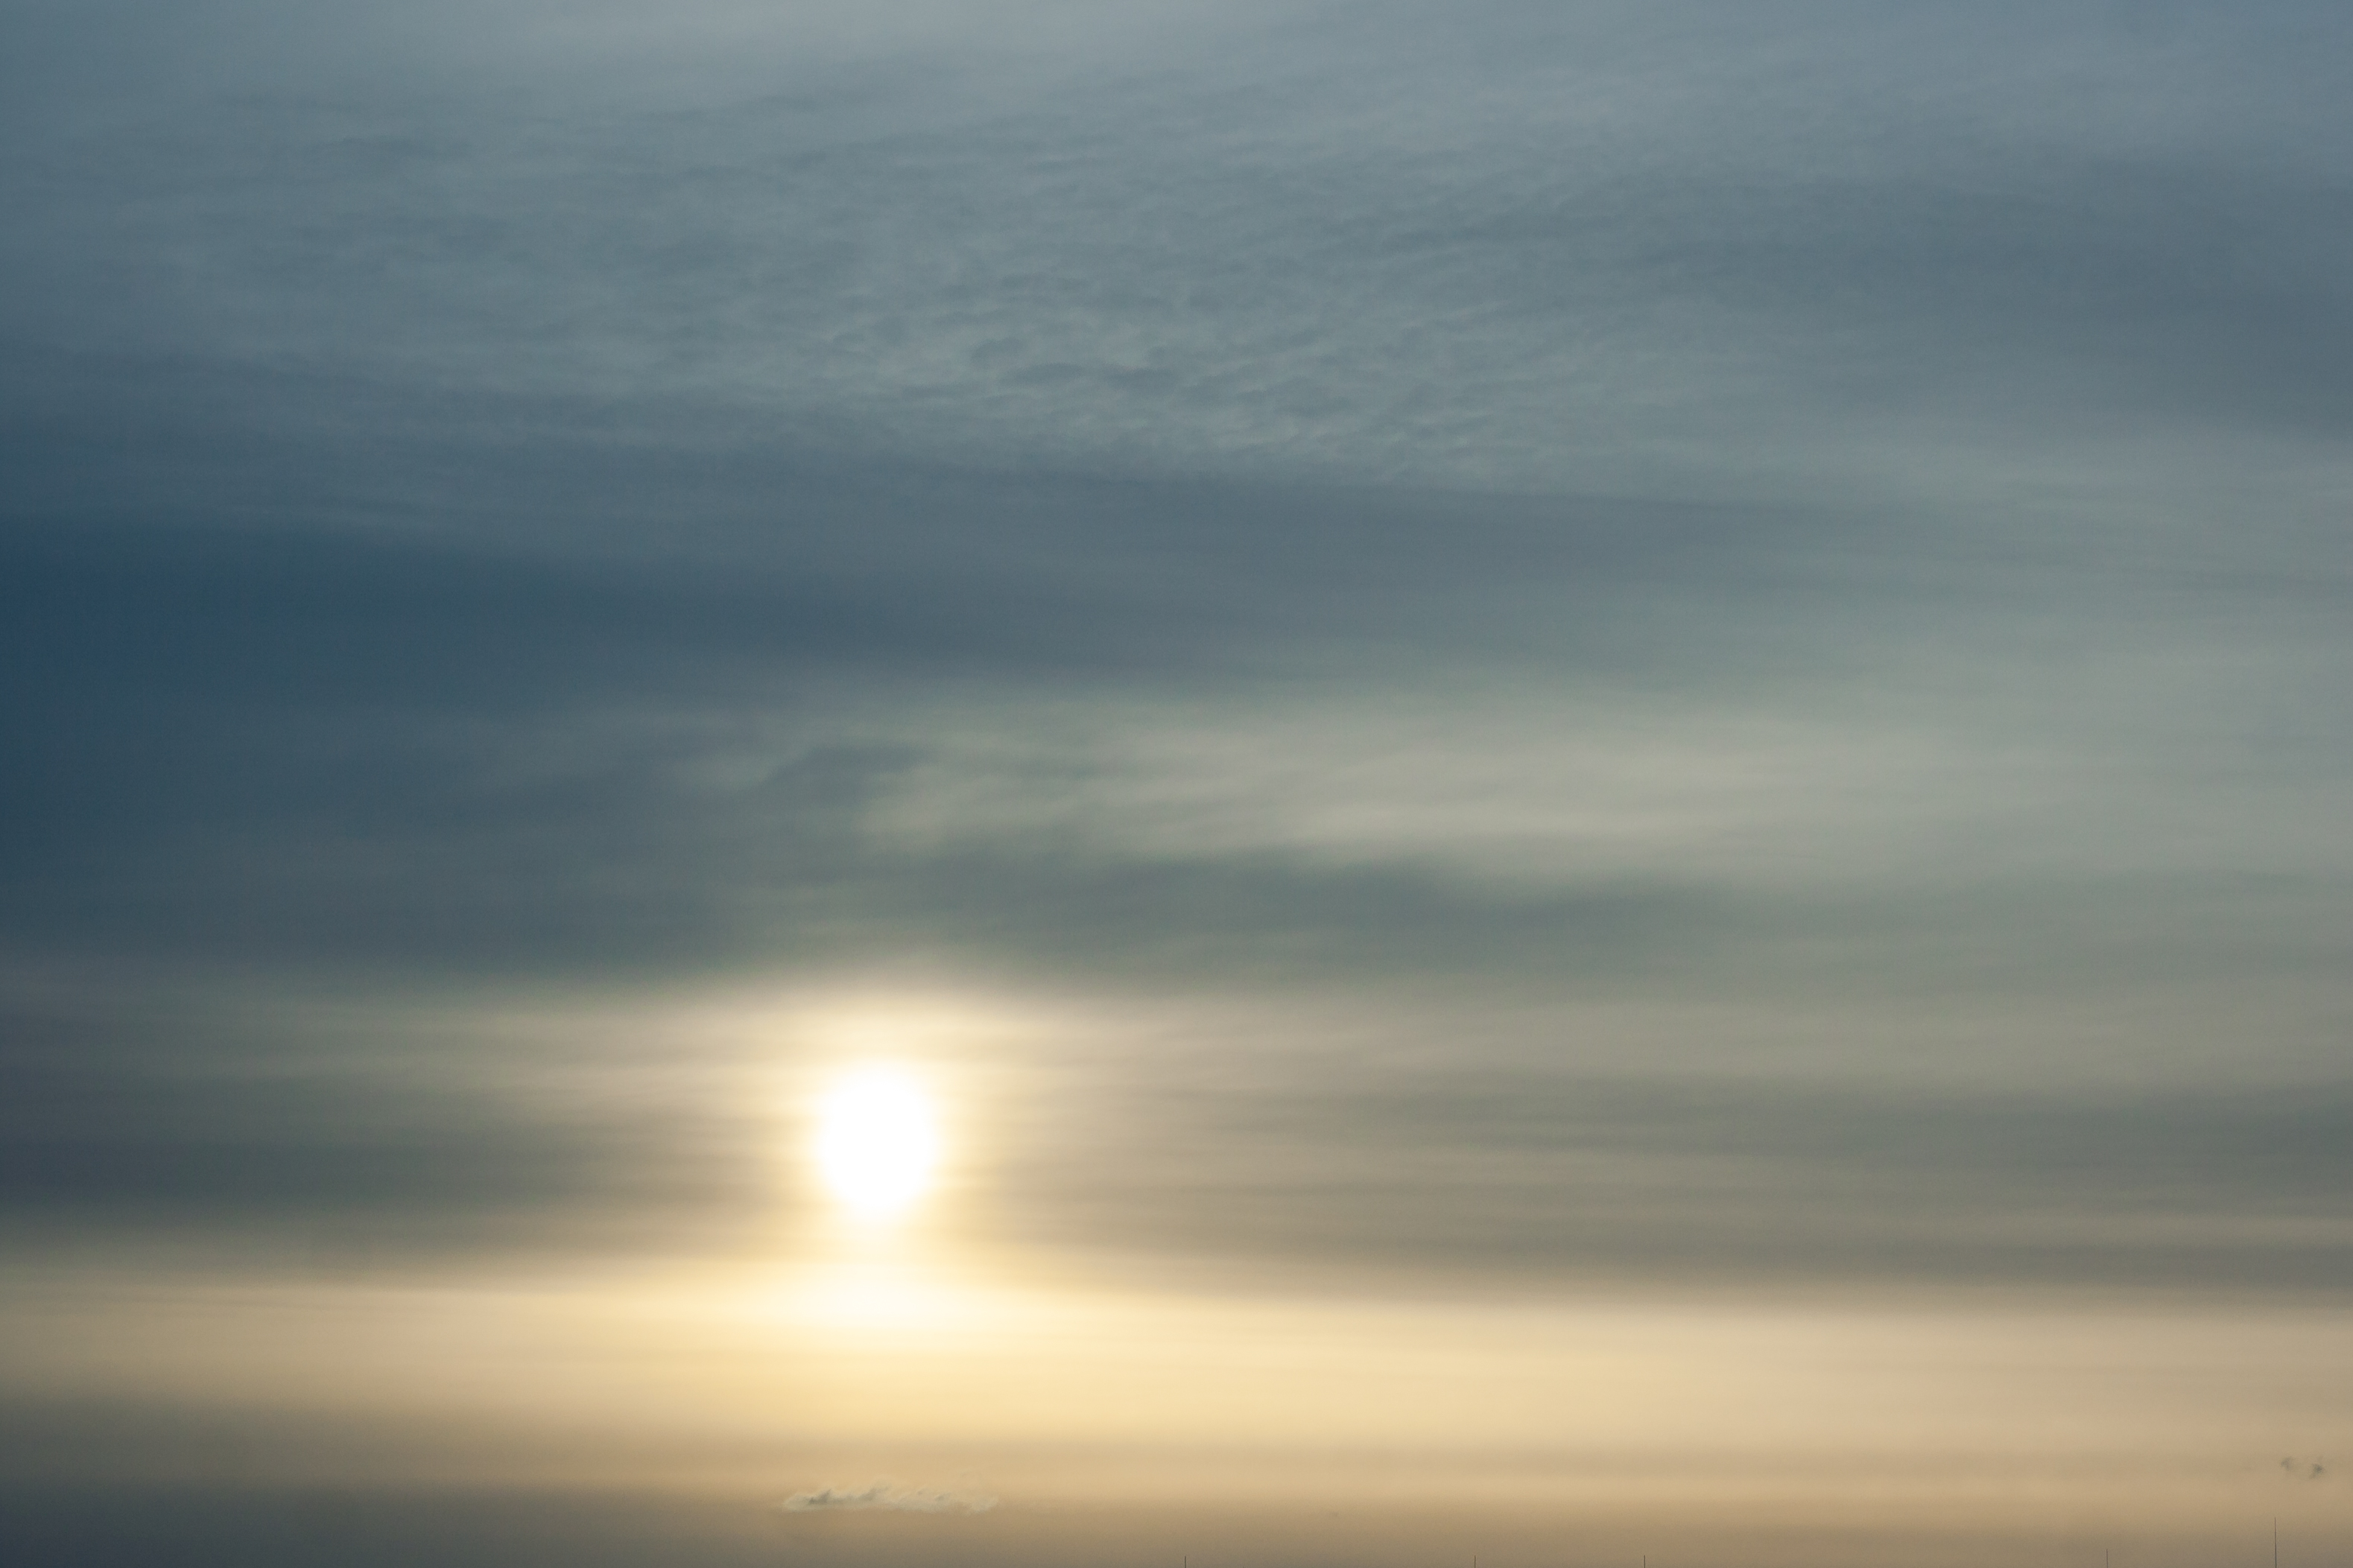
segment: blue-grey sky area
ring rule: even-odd
[[[526,1561],[744,1561],[1092,1560],[1085,1530],[957,1538],[786,1539],[818,1524],[483,1501],[420,1519],[353,1458],[327,1502],[217,1493],[206,1432],[369,1428],[378,1392],[297,1414],[173,1372],[56,1373],[66,1300],[168,1341],[174,1289],[356,1289],[786,1254],[822,1211],[779,1087],[875,1047],[956,1085],[944,1237],[1017,1274],[1175,1301],[1885,1303],[2331,1315],[2353,1288],[2353,20],[2322,4],[871,4],[0,2],[0,1237],[36,1287],[5,1297],[9,1516],[58,1563],[152,1561],[167,1518],[196,1562]],[[775,1489],[865,1485],[864,1464],[988,1464],[911,1405],[897,1437],[795,1427]],[[1694,1561],[1831,1560],[1812,1536],[1767,1551],[1682,1503]],[[1248,1537],[1267,1560],[1370,1560],[1282,1529]],[[2247,1443],[2302,1451],[2337,1429],[2247,1418]],[[1154,1542],[1183,1551],[1183,1497],[1152,1492]],[[255,1485],[311,1485],[300,1463],[254,1458]]]

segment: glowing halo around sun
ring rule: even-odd
[[[851,1215],[869,1222],[894,1218],[912,1207],[932,1185],[941,1152],[937,1120],[931,1099],[911,1076],[894,1068],[868,1068],[856,1070],[837,1082],[820,1100],[812,1153],[827,1188]]]

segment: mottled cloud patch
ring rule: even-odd
[[[783,1512],[879,1511],[932,1514],[980,1514],[993,1510],[999,1500],[984,1490],[968,1486],[940,1488],[907,1486],[880,1479],[858,1489],[829,1487],[788,1496],[778,1506]]]

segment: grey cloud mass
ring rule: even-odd
[[[1012,1247],[1322,1287],[1935,1288],[2199,1293],[2337,1304],[2353,1278],[2353,991],[2352,458],[2353,22],[2323,5],[1465,4],[1176,6],[414,6],[0,3],[0,1237],[30,1257],[216,1237],[334,1267],[691,1251],[812,1208],[748,1082],[799,1037],[711,1039],[663,1022],[666,998],[864,987],[994,998],[1042,1019],[957,1200],[973,1233]],[[786,1509],[917,1508],[869,1491],[797,1495]]]
[[[1967,24],[1873,7],[1482,7],[1439,28],[1409,7],[1282,12],[1214,48],[1222,18],[1057,19],[966,54],[926,16],[772,34],[705,12],[742,56],[716,78],[666,70],[709,46],[685,27],[633,79],[621,14],[494,10],[470,50],[322,10],[205,10],[150,36],[138,10],[18,9],[55,112],[7,151],[5,630],[12,731],[0,922],[22,964],[208,961],[490,978],[923,962],[1011,968],[1037,984],[1219,984],[1651,987],[1712,999],[1870,982],[1944,1009],[1960,981],[2099,995],[2158,971],[2185,992],[2262,972],[2282,1014],[2328,1016],[2345,899],[2342,496],[2347,201],[2329,144],[2328,18],[2309,7],[1994,9]],[[27,1203],[96,1164],[65,1116]],[[2264,1027],[2226,1047],[2313,1067],[2315,1026]],[[2023,1083],[1937,1126],[2042,1115]],[[1852,1124],[1842,1089],[1789,1087],[1821,1129]],[[81,1103],[40,1065],[28,1102]]]

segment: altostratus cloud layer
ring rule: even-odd
[[[493,9],[467,35],[318,12],[40,14],[8,152],[6,673],[14,711],[0,925],[15,961],[17,1205],[32,1215],[384,1207],[415,1241],[638,1200],[700,1215],[764,1192],[757,1121],[710,1104],[577,1117],[554,1058],[490,1089],[385,1026],[357,1053],[308,1049],[259,997],[136,1000],[191,967],[363,975],[365,993],[899,973],[1131,1001],[1156,1022],[1042,1077],[1136,1134],[1082,1147],[1048,1133],[996,1172],[1007,1226],[1050,1237],[1428,1257],[1437,1268],[1658,1256],[1810,1258],[1801,1236],[1866,1237],[1887,1268],[2213,1278],[2336,1279],[2347,856],[2341,551],[2345,208],[2324,10],[1786,8],[1489,6],[1093,20],[1039,10],[987,42],[947,16],[698,13],[654,37],[624,13]],[[1145,1106],[1176,1145],[1221,1148],[1240,1206],[1170,1174]],[[1581,1221],[1551,1198],[1648,1164]],[[1210,1024],[1169,999],[1232,997]]]
[[[1,10],[0,679],[13,718],[0,784],[0,1166],[9,1233],[36,1255],[141,1258],[173,1236],[280,1265],[474,1270],[627,1257],[788,1254],[821,1205],[790,1158],[792,1086],[895,1026],[960,1104],[963,1140],[928,1224],[968,1255],[1245,1291],[2096,1289],[2332,1304],[2348,1279],[2348,755],[2343,519],[2353,367],[2341,13],[2320,5],[1468,5],[1271,7],[786,7],[153,5]],[[2250,1423],[2247,1464],[2337,1441]]]

